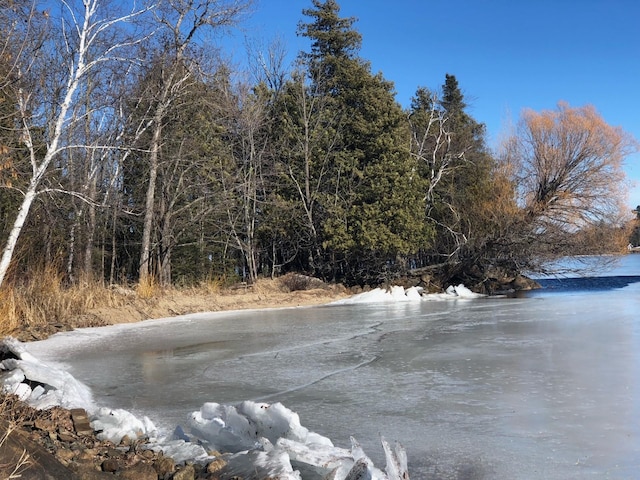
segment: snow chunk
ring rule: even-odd
[[[0,363],[0,382],[5,392],[14,393],[35,408],[44,409],[59,405],[65,408],[84,408],[90,410],[93,406],[93,400],[91,390],[67,372],[37,359],[27,352],[23,344],[12,338],[6,338],[0,344],[0,358],[5,358]]]
[[[485,296],[485,295],[480,294],[473,292],[462,284],[457,285],[459,286],[449,286],[446,290],[446,294],[459,298],[479,298]]]
[[[327,438],[310,431],[301,425],[298,414],[288,409],[279,403],[270,404],[245,401],[237,406],[223,405],[211,402],[203,405],[199,411],[192,413],[189,425],[192,433],[218,451],[235,452],[263,446],[262,439],[266,439],[273,444],[281,438],[290,439],[303,444],[310,443],[324,445],[332,445],[331,441]]]
[[[406,289],[400,286],[393,286],[388,289],[377,288],[370,291],[354,295],[348,298],[334,302],[330,305],[343,305],[364,304],[387,303],[412,302],[441,300],[464,299],[468,299],[484,297],[484,295],[473,292],[462,284],[455,286],[449,286],[444,293],[425,294],[423,288],[419,287],[411,287]]]
[[[109,440],[115,444],[119,444],[125,436],[133,440],[143,438],[155,439],[157,429],[151,420],[146,417],[139,419],[131,413],[122,409],[111,409],[103,407],[97,410],[91,417],[91,426],[97,433],[97,437],[102,440]]]

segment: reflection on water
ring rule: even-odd
[[[585,284],[586,278],[528,298],[502,298],[410,304],[363,305],[265,311],[203,317],[175,323],[148,323],[143,328],[105,329],[99,340],[105,348],[98,349],[82,335],[65,337],[64,344],[53,347],[53,341],[33,343],[33,353],[45,359],[58,359],[69,365],[72,373],[95,389],[97,400],[145,414],[169,431],[205,401],[227,403],[263,398],[281,402],[299,414],[303,425],[333,439],[339,446],[349,446],[349,435],[354,435],[377,464],[385,464],[377,436],[400,440],[408,450],[411,478],[456,479],[533,479],[634,478],[640,467],[640,276],[619,276],[593,279],[595,290]],[[637,268],[630,275],[640,274],[640,254],[631,259]]]

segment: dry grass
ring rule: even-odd
[[[252,285],[230,283],[224,279],[212,279],[192,287],[163,287],[155,281],[136,285],[134,289],[123,286],[106,286],[96,283],[86,282],[76,285],[66,285],[61,275],[56,274],[53,269],[31,277],[37,279],[3,287],[0,291],[0,337],[10,335],[22,341],[29,341],[43,339],[57,332],[71,329],[132,322],[198,312],[291,306],[312,305],[328,302],[348,295],[342,286],[330,287],[319,280],[308,277],[292,275],[276,279],[260,279]]]
[[[146,300],[150,299],[157,295],[159,290],[159,287],[157,282],[153,276],[149,276],[146,280],[138,283],[136,287],[136,292],[139,298]]]
[[[26,415],[24,409],[18,408],[20,404],[16,396],[0,391],[0,425],[2,425],[4,431],[0,435],[0,451],[6,451],[5,443],[7,443],[11,434],[19,428],[19,424],[24,420]],[[19,456],[10,462],[4,463],[0,463],[0,475],[7,479],[16,479],[23,478],[22,473],[27,469],[31,462],[29,454],[24,448]]]
[[[199,289],[203,290],[208,294],[212,295],[219,294],[225,286],[225,279],[218,277],[216,278],[210,278],[204,281],[199,285]]]
[[[114,290],[95,283],[69,286],[65,286],[62,277],[52,269],[46,269],[40,274],[33,275],[32,279],[18,284],[4,286],[0,291],[0,336],[10,335],[18,330],[37,329],[42,326],[63,323],[65,319],[73,315],[80,315],[89,309],[98,306],[116,306],[123,302],[122,295]]]

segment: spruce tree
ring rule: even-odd
[[[502,227],[497,218],[496,209],[511,207],[509,183],[496,170],[496,163],[486,146],[484,125],[478,122],[467,113],[467,104],[455,76],[448,73],[439,95],[422,88],[417,91],[409,113],[413,142],[412,150],[417,157],[423,159],[420,172],[427,180],[428,218],[436,230],[436,239],[432,247],[423,251],[425,263],[441,265],[437,275],[444,283],[462,282],[470,285],[469,271],[479,272],[481,278],[483,270],[492,260],[491,249]]]
[[[361,41],[360,33],[353,29],[354,18],[340,18],[338,2],[313,0],[314,8],[302,11],[313,20],[299,25],[299,33],[312,41],[311,51],[301,56],[307,67],[313,94],[323,96],[330,114],[332,133],[325,145],[319,144],[316,155],[329,157],[328,170],[319,199],[321,213],[318,227],[322,237],[326,264],[331,268],[327,273],[352,283],[384,280],[390,265],[394,272],[403,269],[405,259],[429,240],[429,231],[424,220],[424,181],[416,173],[417,166],[406,145],[407,131],[403,111],[395,99],[393,84],[378,74],[372,74],[370,64],[357,56]]]

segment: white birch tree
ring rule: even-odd
[[[36,197],[41,192],[40,188],[55,159],[65,150],[78,147],[64,143],[65,133],[82,119],[75,118],[72,114],[85,80],[89,73],[110,61],[118,61],[124,49],[130,46],[136,40],[113,40],[117,37],[114,33],[120,25],[141,14],[142,10],[134,10],[126,14],[109,16],[105,8],[106,2],[98,0],[63,1],[59,15],[48,11],[38,12],[36,1],[23,13],[30,15],[22,20],[34,27],[13,31],[13,36],[5,41],[11,47],[13,62],[11,86],[17,103],[15,126],[19,130],[21,142],[27,151],[31,170],[27,187],[22,193],[22,201],[5,244],[0,262],[0,287],[4,281],[12,260],[15,248]],[[61,65],[62,77],[55,81],[47,76],[53,65]],[[46,18],[47,22],[35,22],[37,15]]]

